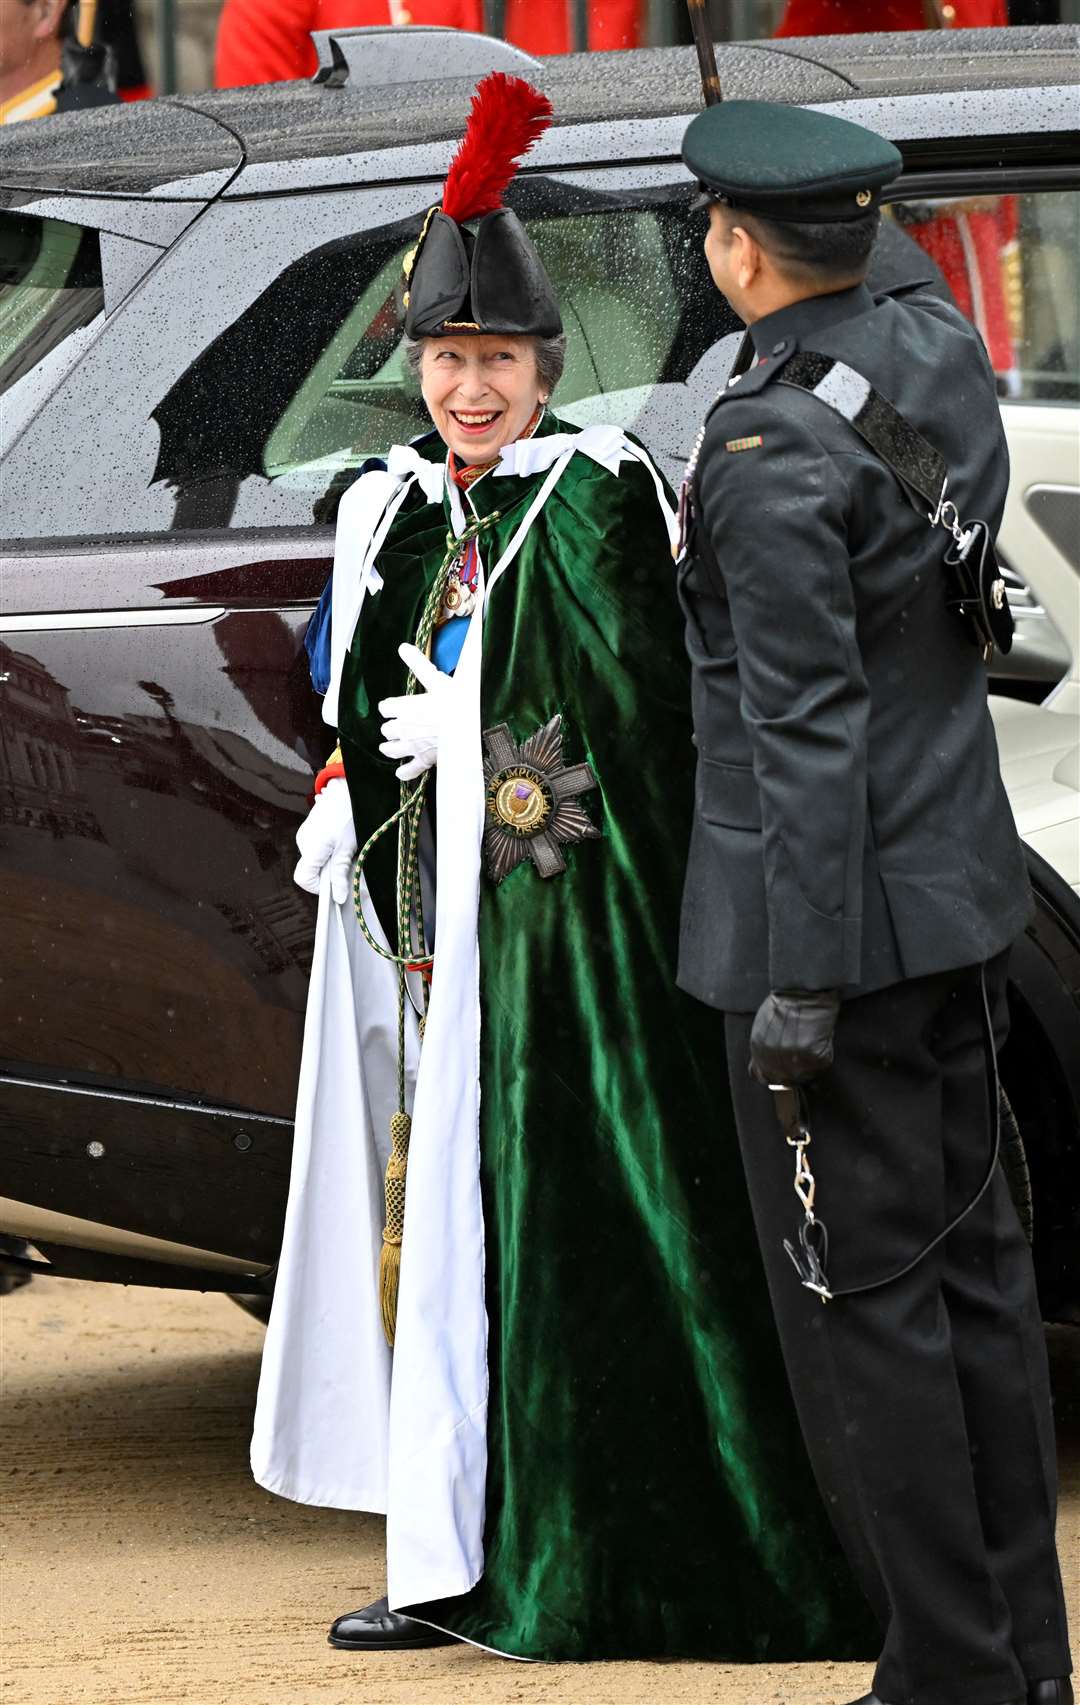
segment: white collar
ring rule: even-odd
[[[433,462],[420,455],[414,446],[393,445],[387,454],[387,468],[389,473],[402,480],[414,474],[420,485],[428,502],[440,502],[443,493],[446,470],[445,460]]]
[[[491,471],[495,476],[515,474],[524,477],[548,470],[565,450],[570,449],[587,455],[616,475],[626,452],[624,432],[618,427],[605,424],[595,424],[578,431],[558,433],[518,440],[504,448],[496,465]]]
[[[504,447],[497,462],[490,472],[496,476],[516,475],[522,478],[547,471],[565,450],[570,449],[585,454],[612,473],[618,474],[621,463],[628,453],[624,433],[620,428],[606,424],[593,424],[581,430],[520,439]],[[388,471],[400,479],[415,475],[428,502],[439,502],[447,488],[447,459],[434,462],[422,456],[414,446],[393,445],[387,455]]]

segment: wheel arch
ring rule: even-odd
[[[1034,1254],[1044,1315],[1049,1319],[1080,1318],[1080,898],[1040,854],[1025,848],[1035,902],[1035,917],[1013,950],[1009,967],[1010,1034],[1000,1058],[1001,1078],[1022,1132],[1030,1170],[1034,1207]]]

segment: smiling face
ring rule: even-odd
[[[503,447],[521,436],[539,403],[548,400],[538,376],[533,338],[482,334],[451,337],[425,337],[419,370],[423,397],[437,431],[454,455],[468,465],[493,460]]]

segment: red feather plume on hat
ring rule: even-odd
[[[479,82],[473,96],[464,137],[452,160],[444,187],[441,211],[460,224],[501,207],[503,194],[515,174],[519,161],[551,123],[553,108],[548,98],[523,79],[494,71]]]

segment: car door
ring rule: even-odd
[[[292,883],[295,830],[332,737],[322,726],[303,651],[304,628],[332,564],[332,520],[313,515],[318,471],[292,481],[266,473],[259,449],[321,336],[356,305],[369,219],[385,220],[386,201],[345,194],[209,210],[105,319],[97,232],[56,217],[0,227],[6,284],[0,320],[6,371],[0,672],[0,898],[6,939],[0,990],[0,1230],[69,1248],[95,1248],[106,1262],[175,1262],[225,1283],[272,1262],[280,1237],[314,906]],[[354,265],[303,264],[310,248],[342,232],[353,242]],[[271,292],[272,324],[259,310]]]
[[[3,456],[5,560],[1,638],[0,901],[10,931],[0,998],[0,1229],[125,1260],[179,1262],[224,1284],[273,1261],[280,1232],[314,907],[292,884],[293,835],[331,738],[308,684],[302,634],[329,572],[336,501],[367,457],[423,428],[424,416],[403,362],[397,306],[401,258],[439,186],[432,184],[239,199],[211,205],[48,385],[47,372]],[[626,417],[693,369],[729,324],[685,224],[688,184],[674,165],[533,178],[517,194],[565,303],[570,347],[562,393],[569,418]],[[75,312],[71,291],[54,302],[54,317]],[[61,248],[79,239],[73,229],[50,233]]]

